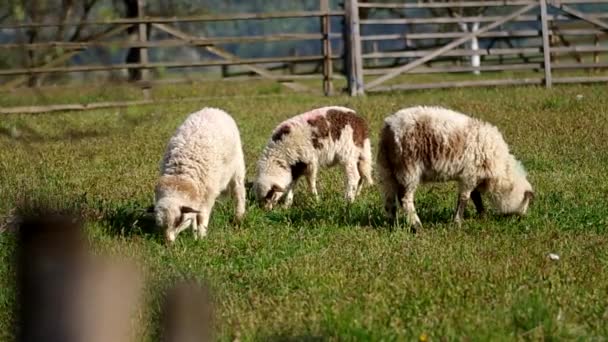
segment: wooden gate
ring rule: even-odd
[[[603,19],[608,17],[608,0],[563,0],[559,2],[548,0],[458,1],[435,2],[424,1],[392,3],[349,0],[346,5],[347,36],[350,55],[348,70],[349,91],[352,96],[375,91],[452,87],[527,84],[543,84],[548,88],[554,83],[590,82],[608,81],[608,76],[577,75],[566,77],[552,77],[552,70],[599,69],[608,67],[607,63],[600,62],[600,55],[608,50],[604,43],[608,29],[608,24]],[[435,74],[457,73],[470,75],[469,79],[437,80],[425,83],[412,81],[414,74]],[[402,41],[406,47],[379,52],[378,46],[384,41]],[[498,71],[521,72],[522,77],[509,77],[487,78]],[[373,10],[399,14],[399,18],[374,17],[369,13]],[[576,58],[576,63],[555,64],[551,62],[564,53],[567,59]],[[595,8],[589,13],[573,8],[582,4],[594,4],[604,8]],[[382,34],[376,34],[366,28],[382,25]],[[594,45],[584,45],[584,36],[594,38]],[[399,27],[399,32],[384,33],[390,25]],[[462,66],[462,57],[470,59],[471,66]],[[496,43],[507,42],[507,48],[495,47]],[[592,62],[584,61],[589,54],[593,54]],[[431,47],[420,42],[435,42]],[[576,28],[569,28],[567,24],[574,24]],[[393,64],[383,62],[391,59]]]

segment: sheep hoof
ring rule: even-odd
[[[417,234],[420,231],[422,231],[422,224],[419,222],[415,222],[415,223],[411,225],[410,229],[413,234]]]
[[[241,226],[244,220],[244,215],[236,215],[233,219],[232,221],[233,225],[240,226]]]

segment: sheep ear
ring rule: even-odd
[[[182,214],[193,213],[199,213],[201,212],[190,207],[185,206],[181,206],[180,209],[180,210]]]
[[[285,189],[276,184],[273,184],[271,188],[272,191],[277,192],[285,192]]]
[[[143,217],[149,218],[153,218],[155,214],[155,208],[154,206],[150,206],[148,207],[147,207],[143,215]]]
[[[530,201],[530,202],[534,200],[535,196],[533,191],[526,191],[524,194],[524,198]]]

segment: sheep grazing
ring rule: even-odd
[[[165,236],[168,242],[173,242],[178,234],[192,224],[196,238],[205,236],[212,208],[217,197],[230,188],[236,200],[236,219],[240,220],[245,212],[245,165],[238,127],[230,115],[221,110],[213,108],[205,108],[190,115],[170,139],[165,155],[161,163],[161,176],[156,186],[154,210],[157,224],[165,229]]]
[[[458,199],[454,219],[459,225],[462,220],[467,202],[471,198],[480,215],[484,210],[481,194],[487,192],[492,203],[500,213],[525,215],[534,194],[523,167],[509,152],[509,148],[498,129],[490,124],[454,111],[439,107],[413,107],[401,110],[385,119],[380,138],[377,166],[381,187],[383,192],[385,209],[392,221],[396,215],[396,198],[406,212],[409,224],[417,228],[422,227],[414,205],[414,196],[416,188],[420,182],[446,181],[454,180],[459,182]]]
[[[316,109],[293,117],[283,122],[276,127],[257,164],[257,173],[254,186],[257,199],[266,209],[270,209],[283,197],[286,208],[290,206],[293,200],[293,189],[298,179],[303,175],[307,178],[308,186],[314,197],[318,199],[316,184],[317,174],[320,167],[328,167],[338,164],[343,165],[346,175],[346,200],[352,203],[363,186],[363,180],[373,185],[371,152],[367,122],[350,108],[331,106]]]

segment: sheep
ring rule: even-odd
[[[254,183],[255,193],[259,203],[266,209],[271,209],[283,198],[285,207],[291,206],[293,199],[293,190],[299,178],[303,175],[307,178],[308,186],[315,199],[319,200],[316,185],[317,174],[320,167],[330,167],[340,163],[344,168],[346,175],[346,200],[351,204],[362,189],[364,179],[368,184],[373,185],[371,149],[366,121],[352,109],[338,106],[330,106],[315,109],[293,117],[279,124],[274,130],[257,164],[257,173]]]
[[[471,198],[479,214],[484,214],[484,209],[481,194],[487,192],[491,202],[500,213],[525,215],[534,194],[532,187],[526,178],[526,173],[520,162],[509,152],[509,148],[502,135],[496,127],[488,123],[442,107],[429,107],[419,106],[401,110],[386,118],[380,133],[379,149],[376,162],[379,181],[384,197],[384,207],[391,221],[394,221],[396,214],[396,198],[405,211],[410,225],[414,229],[423,227],[414,207],[414,194],[419,182],[430,182],[457,181],[459,185],[457,204],[453,220],[460,226],[467,202]]]
[[[206,236],[209,219],[216,198],[231,189],[235,199],[236,220],[240,221],[245,213],[245,164],[239,130],[233,118],[224,111],[214,108],[205,108],[188,116],[169,141],[160,169],[161,176],[156,185],[154,210],[157,224],[165,229],[165,238],[169,243],[173,242],[178,234],[192,224],[196,239]]]

